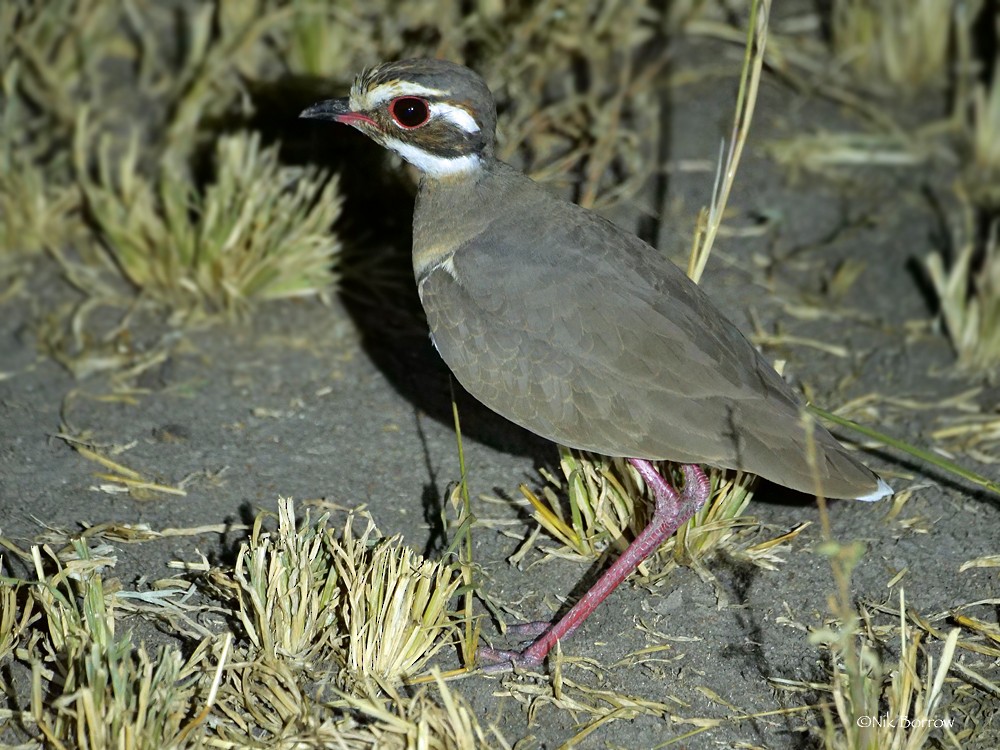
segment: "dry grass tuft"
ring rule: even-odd
[[[95,71],[91,52],[107,38],[107,14],[99,8],[100,2],[70,2],[34,3],[23,0],[13,0],[0,8],[0,193],[0,253],[29,253],[64,244],[80,229],[79,195],[70,180],[66,147],[71,130],[73,100]]]
[[[114,587],[106,588],[100,576],[100,562],[91,560],[85,544],[75,544],[78,559],[65,564],[50,556],[47,564],[39,548],[32,548],[38,582],[27,587],[31,602],[25,605],[24,618],[35,608],[38,612],[31,634],[16,653],[30,665],[32,677],[30,716],[21,717],[28,723],[34,723],[47,745],[61,747],[65,744],[94,748],[128,747],[159,748],[175,746],[186,733],[185,727],[196,703],[205,696],[203,681],[198,678],[203,651],[198,650],[186,660],[174,646],[165,646],[153,657],[141,646],[134,648],[130,635],[116,636]],[[45,572],[54,562],[55,573]]]
[[[77,162],[87,207],[99,229],[103,244],[130,282],[142,292],[177,309],[240,312],[253,301],[316,294],[336,279],[332,270],[341,246],[328,229],[339,215],[341,204],[336,181],[314,168],[281,167],[276,146],[262,147],[258,134],[239,134],[218,140],[215,181],[198,194],[187,176],[165,162],[155,184],[139,175],[139,138],[133,137],[124,156],[115,166],[108,141],[101,144],[98,178],[87,176],[88,142],[83,134],[77,139]],[[88,132],[85,122],[81,122],[80,135]]]
[[[387,60],[424,56],[460,59],[479,29],[493,20],[499,8],[490,3],[477,3],[467,7],[430,0],[402,3],[392,0],[374,0],[350,6],[304,0],[264,0],[264,5],[273,6],[284,14],[280,23],[273,26],[274,49],[280,52],[280,61],[295,76],[335,79],[347,83],[358,70]]]
[[[633,536],[642,528],[642,520],[635,517],[636,503],[630,491],[635,489],[637,482],[630,478],[626,486],[615,469],[624,468],[622,464],[615,465],[612,459],[585,454],[560,446],[560,468],[564,477],[555,477],[543,468],[539,470],[547,483],[541,490],[541,498],[524,484],[518,488],[532,506],[536,520],[549,534],[582,559],[591,560],[599,558],[607,547],[624,537]],[[568,513],[564,511],[561,496],[567,497]]]
[[[249,540],[241,546],[232,577],[238,588],[238,614],[251,644],[267,659],[285,659],[300,665],[310,660],[328,660],[341,645],[343,637],[337,612],[341,602],[342,586],[327,528],[328,515],[324,514],[314,522],[307,511],[301,524],[296,524],[292,502],[283,499],[279,501],[277,530],[269,533],[262,527],[267,515],[257,515]]]
[[[972,208],[966,204],[963,225],[955,241],[956,251],[947,269],[941,253],[933,253],[927,260],[928,272],[939,299],[941,318],[958,356],[958,366],[970,372],[991,373],[1000,363],[1000,247],[1000,220],[991,222],[981,246],[978,240]]]
[[[81,101],[98,93],[107,81],[107,67],[128,57],[120,43],[122,36],[122,11],[114,5],[97,0],[53,0],[49,2],[36,2],[32,0],[11,0],[0,9],[0,60],[3,64],[4,124],[17,126],[15,130],[4,132],[3,137],[25,146],[31,156],[38,156],[55,146],[67,147]]]
[[[950,48],[956,4],[953,0],[833,0],[830,23],[835,54],[840,63],[850,69],[861,86],[885,93],[900,91],[912,94],[928,87],[942,87],[947,80]]]
[[[989,86],[982,80],[971,80],[982,66],[973,56],[974,39],[970,33],[967,39],[963,34],[955,41],[963,75],[957,81],[953,121],[958,128],[960,175],[954,186],[958,206],[952,221],[956,224],[951,255],[946,265],[944,253],[935,252],[927,260],[928,272],[940,302],[940,317],[958,356],[958,366],[968,373],[993,375],[1000,360],[1000,252],[997,247],[1000,230],[1000,101],[1000,58],[994,59]],[[975,12],[967,10],[968,17],[975,17]]]
[[[920,626],[943,642],[937,665],[920,632],[915,634],[910,622],[919,623],[920,619],[907,612],[904,591],[900,588],[899,627],[899,654],[895,665],[887,665],[880,653],[886,649],[883,640],[893,630],[873,624],[870,611],[857,611],[851,585],[851,574],[865,556],[865,547],[861,542],[839,543],[833,539],[825,501],[821,497],[819,506],[824,540],[818,551],[830,561],[836,590],[828,598],[834,624],[811,632],[810,641],[826,648],[829,658],[832,681],[827,685],[807,685],[830,693],[833,702],[817,705],[823,720],[823,728],[816,730],[828,750],[869,750],[875,748],[897,748],[901,750],[919,750],[927,745],[932,731],[942,730],[946,747],[961,748],[951,730],[954,724],[947,714],[942,715],[945,681],[953,662],[960,631],[956,627],[947,634]],[[787,681],[777,680],[777,684],[790,685]]]
[[[559,555],[570,555],[586,560],[597,560],[612,547],[616,553],[623,550],[648,522],[652,499],[634,468],[623,459],[610,459],[562,448],[560,466],[563,477],[555,477],[541,470],[548,483],[538,495],[523,485],[519,488],[531,505],[536,519],[543,529],[566,548]],[[652,581],[661,579],[677,564],[699,567],[714,554],[724,550],[726,555],[764,568],[772,568],[780,559],[777,555],[778,547],[795,536],[804,526],[771,540],[750,545],[747,539],[759,530],[757,519],[742,516],[753,495],[754,476],[741,473],[711,470],[712,493],[708,502],[662,546],[654,558],[640,567],[640,572]],[[668,461],[656,466],[665,477],[678,481],[674,468]],[[564,496],[566,500],[565,510],[561,501]]]
[[[79,220],[80,196],[75,187],[48,182],[44,172],[33,163],[14,153],[0,154],[0,253],[29,253],[60,248],[80,233]],[[0,136],[0,148],[12,146]]]
[[[822,719],[822,726],[810,728],[828,750],[871,750],[883,748],[918,750],[928,746],[959,749],[986,727],[977,727],[973,714],[984,707],[982,699],[990,691],[1000,690],[956,659],[956,649],[977,650],[974,640],[961,640],[961,628],[953,628],[946,634],[906,607],[905,592],[900,588],[898,611],[884,605],[856,608],[850,592],[850,573],[864,556],[864,546],[858,543],[841,544],[827,540],[819,551],[831,560],[838,592],[829,597],[833,618],[828,626],[811,631],[810,641],[825,648],[829,664],[830,682],[825,684],[779,679],[771,680],[780,688],[829,694],[830,700],[812,706]],[[899,627],[875,622],[878,612],[892,615]],[[971,690],[979,692],[980,701],[966,697],[960,705],[954,697]],[[884,654],[892,649],[892,638],[898,638],[896,659],[887,663]],[[946,613],[932,619],[950,616]]]
[[[488,740],[486,733],[479,725],[471,708],[461,695],[450,690],[436,669],[431,672],[440,698],[433,698],[427,688],[422,689],[411,699],[405,700],[397,696],[385,704],[364,697],[344,696],[348,705],[373,722],[369,728],[373,748],[447,750],[476,750],[480,748],[498,747]]]
[[[206,139],[215,138],[227,119],[248,118],[251,112],[246,82],[280,74],[281,51],[274,48],[300,9],[268,1],[202,6],[173,10],[155,5],[17,0],[0,9],[0,60],[3,64],[0,146],[0,248],[47,249],[58,254],[73,281],[89,296],[120,304],[103,279],[118,272],[144,295],[179,311],[241,311],[257,300],[314,294],[334,282],[339,243],[328,233],[341,208],[335,182],[314,169],[294,169],[280,166],[276,147],[262,148],[258,135],[221,137],[215,150],[214,183],[199,191],[193,175],[205,172],[201,156]],[[114,263],[104,263],[88,248],[103,243]],[[64,253],[70,241],[77,245],[72,256]],[[87,216],[78,210],[83,200]]]
[[[344,683],[392,688],[419,672],[433,655],[453,640],[456,630],[448,605],[460,582],[453,567],[422,559],[396,539],[382,540],[370,518],[362,535],[356,537],[349,518],[339,540],[327,526],[327,513],[312,523],[308,510],[302,524],[296,525],[291,500],[280,500],[276,532],[263,531],[264,516],[257,517],[250,540],[241,548],[233,578],[239,587],[239,616],[254,647],[268,660],[287,660],[295,664],[334,662],[343,670]]]
[[[955,723],[946,715],[941,715],[944,682],[954,657],[959,631],[955,628],[947,635],[937,664],[919,634],[914,634],[905,617],[905,595],[900,589],[899,657],[895,664],[887,666],[879,656],[877,645],[870,644],[860,634],[861,622],[853,608],[839,626],[815,631],[809,639],[828,648],[834,672],[830,687],[834,711],[825,703],[820,708],[825,721],[822,733],[824,745],[828,750],[866,750],[870,748],[899,748],[903,750],[919,750],[927,745],[932,731],[943,730],[951,740],[946,747],[961,748],[950,732]]]
[[[30,599],[25,603],[21,617],[18,617],[19,609],[18,599],[22,583],[14,579],[0,577],[0,664],[13,653],[15,645],[19,640],[32,616],[32,603]]]
[[[450,566],[424,561],[394,539],[381,539],[369,518],[363,534],[354,535],[351,515],[340,533],[329,527],[326,513],[313,522],[308,511],[297,525],[291,500],[279,502],[276,531],[264,531],[265,514],[259,515],[232,571],[210,568],[205,561],[182,567],[205,575],[199,588],[174,579],[154,583],[145,591],[121,591],[119,582],[101,577],[116,559],[86,545],[89,535],[56,553],[43,546],[24,552],[5,538],[0,543],[34,567],[37,581],[0,577],[0,661],[18,660],[31,670],[30,711],[6,713],[21,729],[48,746],[161,748],[201,746],[230,747],[469,748],[488,747],[487,735],[461,697],[451,693],[439,675],[413,695],[401,695],[395,688],[418,671],[457,631],[447,607],[460,580]],[[130,634],[120,634],[123,623],[135,624],[135,617],[152,619],[182,644],[164,646],[154,656]]]
[[[371,679],[380,685],[394,685],[418,673],[435,654],[455,640],[458,631],[448,606],[461,581],[452,565],[425,560],[400,543],[399,538],[369,543],[374,527],[370,525],[360,537],[353,539],[346,527],[337,562],[346,585],[344,601],[340,611],[347,638],[343,664],[347,675],[356,680]]]
[[[1000,212],[1000,56],[993,66],[990,86],[980,82],[975,85],[970,93],[969,112],[963,133],[966,144],[962,182],[972,204],[988,212]]]

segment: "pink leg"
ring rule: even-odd
[[[710,496],[710,483],[702,469],[696,465],[683,465],[682,470],[685,478],[684,489],[680,493],[665,480],[647,460],[629,458],[629,462],[636,468],[655,497],[654,514],[649,524],[581,599],[557,622],[549,627],[523,651],[513,651],[479,648],[476,660],[490,664],[483,671],[506,671],[514,666],[535,667],[541,664],[556,642],[570,636],[580,625],[623,581],[630,574],[684,523],[702,507]]]

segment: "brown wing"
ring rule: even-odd
[[[495,211],[486,231],[421,280],[420,292],[436,346],[460,382],[471,394],[508,419],[558,443],[609,455],[694,462],[748,470],[807,493],[817,487],[806,454],[800,406],[795,396],[749,343],[680,270],[647,245],[590,212],[550,197],[537,187],[520,193],[536,210],[512,204]],[[855,460],[821,427],[815,426],[819,478],[828,497],[854,496],[875,490],[875,477]]]

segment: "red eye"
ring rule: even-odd
[[[404,128],[409,129],[416,128],[426,123],[430,117],[429,105],[425,100],[414,97],[399,97],[391,102],[389,110],[395,122]]]

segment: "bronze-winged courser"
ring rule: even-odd
[[[412,59],[378,65],[357,76],[348,98],[323,101],[302,112],[303,117],[335,120],[353,126],[421,171],[413,224],[413,266],[419,293],[437,351],[468,392],[504,417],[539,435],[566,446],[629,459],[655,495],[655,511],[650,524],[582,599],[521,652],[480,650],[480,661],[537,665],[557,640],[568,636],[609,593],[708,499],[709,483],[699,464],[748,471],[795,490],[827,497],[876,500],[891,494],[891,488],[851,455],[823,427],[804,417],[803,405],[779,375],[687,276],[654,248],[595,213],[558,198],[495,156],[496,111],[493,96],[481,77],[464,66],[442,60]],[[663,458],[683,464],[684,488],[675,490],[649,462]]]

